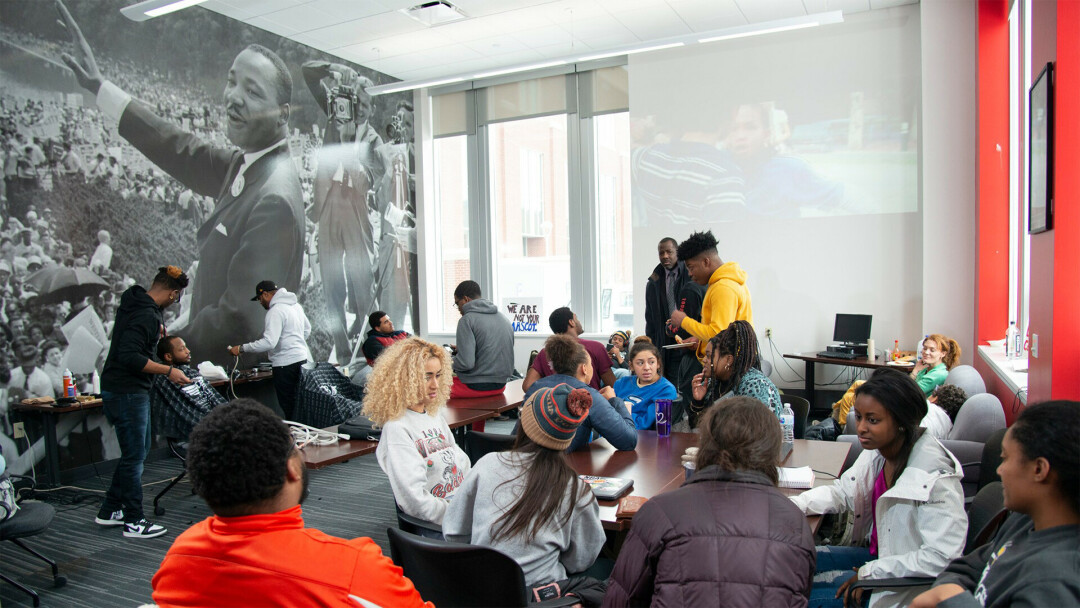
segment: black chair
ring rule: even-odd
[[[440,525],[433,522],[428,521],[406,514],[395,500],[395,508],[399,529],[405,532],[419,535],[421,529],[424,529],[442,534],[442,529]]]
[[[1001,447],[1003,439],[1007,429],[1002,428],[996,431],[990,435],[987,439],[983,449],[979,475],[979,489],[995,481],[1000,482],[1000,478],[997,473],[997,469],[1001,463]]]
[[[988,485],[979,491],[975,497],[970,508],[968,532],[963,553],[966,554],[989,541],[996,533],[1008,512],[1003,510],[1003,487],[999,481]],[[849,596],[855,589],[864,588],[869,592],[880,589],[892,589],[912,587],[929,586],[935,581],[936,577],[902,577],[896,578],[865,580],[858,580],[847,589]]]
[[[55,514],[54,508],[50,505],[38,502],[23,502],[14,516],[0,523],[0,541],[9,541],[38,558],[49,564],[52,570],[54,588],[63,587],[67,582],[66,577],[60,575],[57,563],[26,545],[20,539],[42,533],[47,530]],[[19,583],[0,572],[0,579],[17,588],[21,591],[31,596],[35,608],[41,604],[37,592]]]
[[[511,449],[516,439],[516,434],[489,433],[469,430],[465,433],[464,450],[469,457],[472,465],[476,464],[478,460],[488,453],[505,451]]]
[[[579,602],[576,597],[558,598],[535,604],[528,604],[528,593],[522,569],[512,558],[494,549],[486,547],[423,538],[391,528],[387,530],[393,562],[403,569],[404,575],[410,579],[423,599],[441,608],[459,606],[480,607],[571,606]]]
[[[798,396],[783,394],[780,399],[785,403],[790,404],[795,414],[794,429],[794,439],[804,439],[810,405],[808,400]]]
[[[173,455],[179,459],[184,466],[179,474],[171,480],[169,484],[154,497],[153,502],[153,511],[155,515],[160,517],[165,514],[165,509],[158,504],[166,494],[186,477],[186,453],[187,447],[186,442],[181,442],[172,438],[167,438],[168,447]],[[194,487],[192,491],[194,494]]]

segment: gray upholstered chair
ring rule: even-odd
[[[986,392],[985,382],[977,370],[973,367],[969,365],[959,365],[950,370],[944,383],[958,386],[963,389],[968,397]]]
[[[1006,422],[1003,408],[1001,402],[995,395],[983,392],[968,397],[958,412],[949,436],[949,440],[962,440],[983,443],[995,432],[1006,427]]]

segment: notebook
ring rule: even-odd
[[[589,485],[595,497],[599,500],[614,500],[626,493],[633,487],[633,480],[629,479],[597,476],[579,475],[579,479]]]
[[[815,475],[811,467],[807,466],[801,467],[778,467],[779,477],[778,486],[782,488],[805,489],[809,489],[813,487]]]

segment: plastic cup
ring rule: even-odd
[[[671,410],[672,400],[668,399],[658,399],[655,401],[656,419],[656,429],[658,437],[669,437],[671,434]]]

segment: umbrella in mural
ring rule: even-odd
[[[40,304],[50,304],[65,301],[77,302],[88,296],[94,296],[109,287],[108,283],[94,272],[86,268],[75,268],[60,266],[51,266],[40,270],[27,277],[25,283],[33,288],[38,295],[36,302]]]

